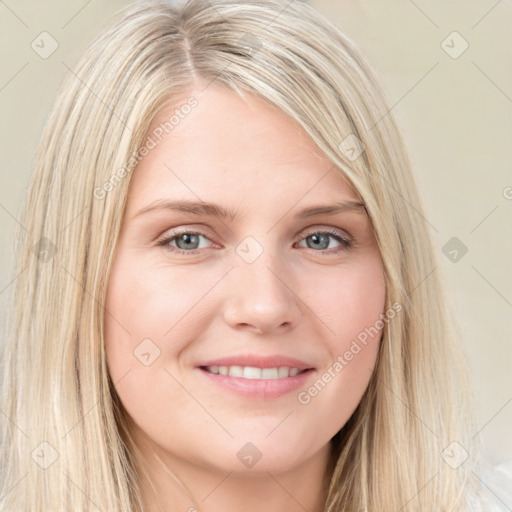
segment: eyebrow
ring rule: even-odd
[[[195,215],[205,215],[233,221],[236,216],[237,211],[229,210],[217,204],[208,202],[184,200],[172,201],[162,199],[154,202],[146,206],[137,212],[133,217],[134,218],[151,211],[158,210],[171,210],[194,214]],[[324,215],[330,215],[347,211],[357,211],[366,212],[365,204],[355,201],[342,201],[332,204],[311,206],[302,210],[296,214],[294,218],[299,219],[304,219]]]

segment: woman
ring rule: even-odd
[[[221,510],[318,511],[446,511],[491,510],[482,495],[481,471],[467,371],[442,290],[431,237],[399,132],[376,78],[352,43],[306,3],[271,0],[253,2],[192,0],[184,4],[149,2],[136,5],[92,43],[62,88],[44,132],[19,234],[18,268],[11,333],[4,357],[1,510],[51,511],[77,510],[127,511]]]

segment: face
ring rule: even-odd
[[[252,95],[248,103],[226,89],[209,86],[204,92],[190,91],[197,103],[135,168],[107,293],[106,350],[109,371],[137,439],[143,439],[164,457],[222,471],[286,471],[327,450],[331,438],[340,430],[360,402],[375,366],[381,335],[361,335],[380,323],[385,306],[385,284],[381,258],[368,216],[351,187],[300,126],[262,100]],[[150,134],[171,116],[176,107],[162,111],[154,120]]]

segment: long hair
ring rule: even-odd
[[[451,316],[452,307],[443,289],[433,236],[389,102],[373,72],[351,40],[304,1],[191,0],[186,3],[146,2],[134,5],[95,39],[65,80],[46,125],[38,149],[33,177],[23,206],[16,247],[12,307],[3,357],[1,476],[0,511],[84,511],[96,508],[106,511],[141,511],[140,476],[135,468],[132,444],[125,426],[126,415],[107,370],[104,346],[105,295],[133,170],[144,155],[151,120],[165,106],[183,107],[192,83],[223,85],[240,95],[257,94],[300,124],[364,201],[380,249],[386,280],[386,309],[398,302],[403,310],[384,326],[377,364],[358,408],[332,441],[333,469],[324,512],[359,511],[463,511],[477,486],[479,447],[470,435],[476,430],[466,360],[459,347],[460,329]]]

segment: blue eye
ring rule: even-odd
[[[353,240],[351,236],[341,231],[335,230],[324,230],[322,231],[313,231],[302,237],[300,240],[305,240],[308,248],[312,249],[316,252],[324,252],[328,254],[342,250],[351,248],[353,244]],[[198,232],[188,230],[174,233],[157,242],[157,246],[161,246],[175,253],[187,255],[195,254],[199,253],[199,249],[204,248],[199,246],[201,238],[209,240],[206,236]],[[335,248],[329,247],[330,243],[332,239],[336,240],[341,247]],[[311,243],[307,243],[308,239]],[[315,250],[320,249],[320,251]]]
[[[346,249],[350,248],[352,245],[352,238],[347,235],[342,233],[337,230],[329,231],[316,231],[311,233],[306,236],[303,240],[311,240],[312,244],[307,246],[310,248],[319,248],[323,250],[329,249],[330,239],[335,239],[339,243]]]
[[[200,247],[196,247],[199,242],[199,237],[208,238],[200,233],[192,231],[182,231],[167,237],[157,243],[158,246],[164,246],[164,248],[183,254],[194,254],[198,252],[197,249]],[[177,250],[170,244],[176,241],[177,246]]]

